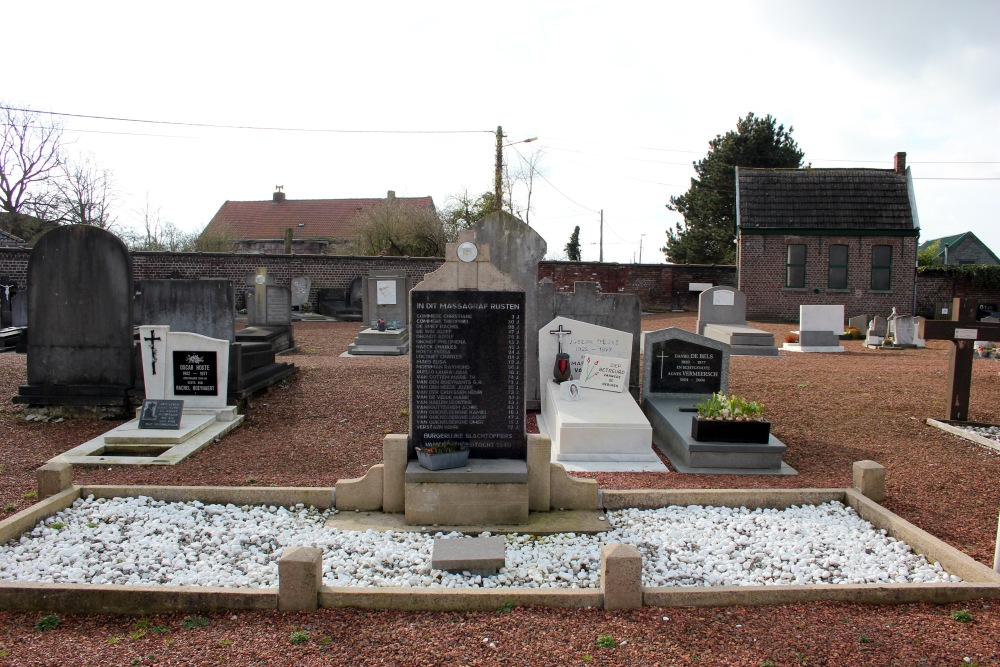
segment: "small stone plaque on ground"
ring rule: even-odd
[[[180,400],[152,399],[145,399],[143,403],[139,419],[139,429],[179,429],[183,410],[184,401]]]

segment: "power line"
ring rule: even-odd
[[[368,130],[346,129],[297,128],[281,127],[236,125],[155,120],[91,115],[51,111],[40,111],[22,108],[0,106],[2,110],[29,113],[34,113],[65,117],[122,122],[222,129],[233,129],[263,131],[299,132],[316,133],[345,133],[368,134],[458,134],[481,133],[495,134],[494,130]]]

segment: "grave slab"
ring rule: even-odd
[[[702,292],[699,296],[699,311],[696,325],[698,334],[728,344],[732,355],[759,356],[778,356],[778,351],[774,344],[773,334],[746,325],[746,296],[740,291],[732,287],[724,286],[716,286]]]
[[[661,463],[652,448],[652,427],[643,412],[628,393],[610,393],[584,387],[580,389],[581,401],[567,401],[560,398],[560,389],[558,383],[547,381],[544,387],[542,418],[546,433],[552,441],[552,461],[627,462]]]
[[[780,460],[787,447],[772,434],[767,445],[735,443],[696,442],[690,435],[692,417],[697,414],[694,406],[715,392],[729,393],[730,347],[724,343],[674,327],[644,333],[643,411],[652,425],[654,442],[678,472],[710,474],[795,474],[793,470]]]
[[[461,573],[466,571],[475,575],[488,576],[496,574],[500,569],[506,566],[505,554],[506,540],[502,537],[466,537],[464,538],[437,538],[433,540],[431,565],[432,569]]]

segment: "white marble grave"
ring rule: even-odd
[[[788,352],[823,353],[829,353],[844,352],[845,348],[839,344],[839,337],[844,331],[844,305],[800,305],[800,324],[798,332],[799,342],[795,343],[785,343],[781,349]]]
[[[538,420],[540,430],[552,439],[552,458],[572,470],[601,471],[666,471],[665,467],[652,448],[652,427],[628,390],[632,334],[563,317],[557,317],[538,330],[542,410]],[[578,394],[568,400],[562,397],[564,387],[553,381],[553,369],[559,346],[557,336],[549,333],[561,326],[570,333],[563,337],[563,351],[570,355],[571,377],[579,382]],[[609,376],[600,371],[602,366],[610,371]]]
[[[171,332],[169,326],[141,326],[140,338],[146,399],[183,400],[184,404],[179,429],[140,429],[138,417],[52,459],[78,465],[173,465],[213,442],[238,426],[244,418],[236,412],[236,406],[227,406],[227,392],[230,342],[187,332]]]

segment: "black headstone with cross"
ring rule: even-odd
[[[956,421],[967,421],[970,399],[972,368],[975,341],[1000,341],[1000,324],[977,322],[978,302],[970,299],[954,299],[951,313],[958,318],[949,321],[941,320],[925,320],[920,323],[919,336],[927,340],[948,340],[952,342],[953,347],[949,362],[948,387],[948,407],[946,419]]]

